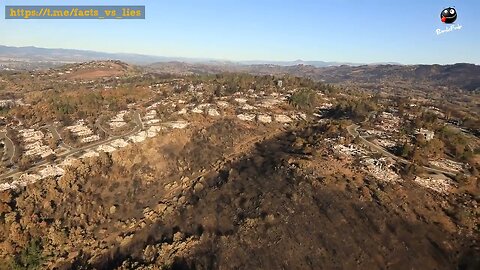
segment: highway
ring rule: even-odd
[[[353,124],[347,127],[347,129],[348,133],[355,138],[357,138],[365,145],[371,149],[372,149],[403,164],[414,165],[411,161],[407,160],[402,157],[397,156],[389,152],[382,147],[371,142],[367,140],[359,134],[358,130],[359,126],[355,124]],[[422,166],[422,168],[429,172],[436,173],[444,174],[451,177],[455,177],[456,175],[455,173],[426,166]]]

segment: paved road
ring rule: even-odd
[[[133,119],[136,123],[138,127],[139,126],[143,131],[145,128],[145,127],[139,112],[135,110]]]
[[[348,133],[354,137],[359,139],[362,143],[384,155],[392,158],[398,162],[405,164],[415,165],[412,162],[401,157],[394,155],[391,153],[387,151],[382,147],[371,142],[367,140],[359,134],[358,130],[359,126],[354,124],[347,127],[347,129]],[[426,171],[435,173],[439,173],[454,177],[456,176],[456,174],[452,172],[425,166],[422,166]]]
[[[107,135],[107,137],[111,136],[111,131],[105,129],[101,123],[100,122],[100,117],[95,123],[95,125]]]
[[[13,159],[15,154],[16,149],[15,145],[11,139],[7,136],[7,133],[2,131],[1,133],[0,131],[0,138],[3,138],[5,142],[5,152],[6,156],[9,160],[9,162],[13,163]]]
[[[71,146],[66,144],[63,140],[60,134],[59,134],[56,126],[52,124],[48,124],[50,125],[46,125],[47,129],[49,129],[56,141],[61,141],[60,146],[61,146],[67,149],[73,149],[75,148]]]

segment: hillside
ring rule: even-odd
[[[432,79],[448,73],[468,73],[477,66],[400,67],[396,66],[318,68],[307,66],[284,67],[261,65],[256,66],[172,63],[145,68],[118,61],[92,61],[39,71],[2,71],[0,78],[0,270],[29,269],[235,269],[479,269],[479,251],[480,153],[478,94],[445,87],[434,88]],[[293,75],[300,70],[311,77],[317,74],[347,74],[335,86]],[[232,66],[241,73],[225,73]],[[413,72],[418,74],[409,81],[404,78]],[[365,84],[378,92],[364,91]],[[384,84],[398,90],[391,92]]]
[[[228,65],[206,64],[192,64],[177,62],[170,62],[168,63],[157,63],[148,66],[152,71],[179,74],[212,74],[224,72],[242,72],[263,75],[283,75],[287,74],[302,77],[307,77],[319,81],[330,83],[387,83],[402,82],[424,84],[432,86],[441,86],[452,87],[471,91],[480,89],[480,66],[471,64],[437,65],[413,65],[409,66],[397,65],[382,65],[344,66],[319,68],[308,65],[283,66],[273,65]]]

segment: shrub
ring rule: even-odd
[[[11,264],[11,268],[15,270],[28,270],[39,269],[39,268],[43,261],[42,253],[42,249],[39,241],[33,239],[29,244],[20,254],[16,256]]]
[[[303,89],[295,93],[290,97],[289,102],[291,105],[298,109],[307,110],[314,108],[317,102],[317,97],[315,91],[314,91],[310,89]]]

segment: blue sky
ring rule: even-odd
[[[34,46],[52,48],[68,48],[115,52],[137,53],[154,55],[237,60],[274,60],[285,61],[298,59],[365,63],[384,62],[398,62],[406,64],[429,63],[446,64],[460,62],[480,63],[480,0],[474,0],[314,0],[113,0],[4,0],[0,2],[2,13],[0,20],[0,44],[15,46]],[[4,20],[4,5],[26,5],[30,4],[61,5],[146,5],[146,20]],[[445,29],[439,18],[442,9],[454,5],[460,15],[456,23],[464,27],[460,30],[440,35],[435,34],[436,29]]]

